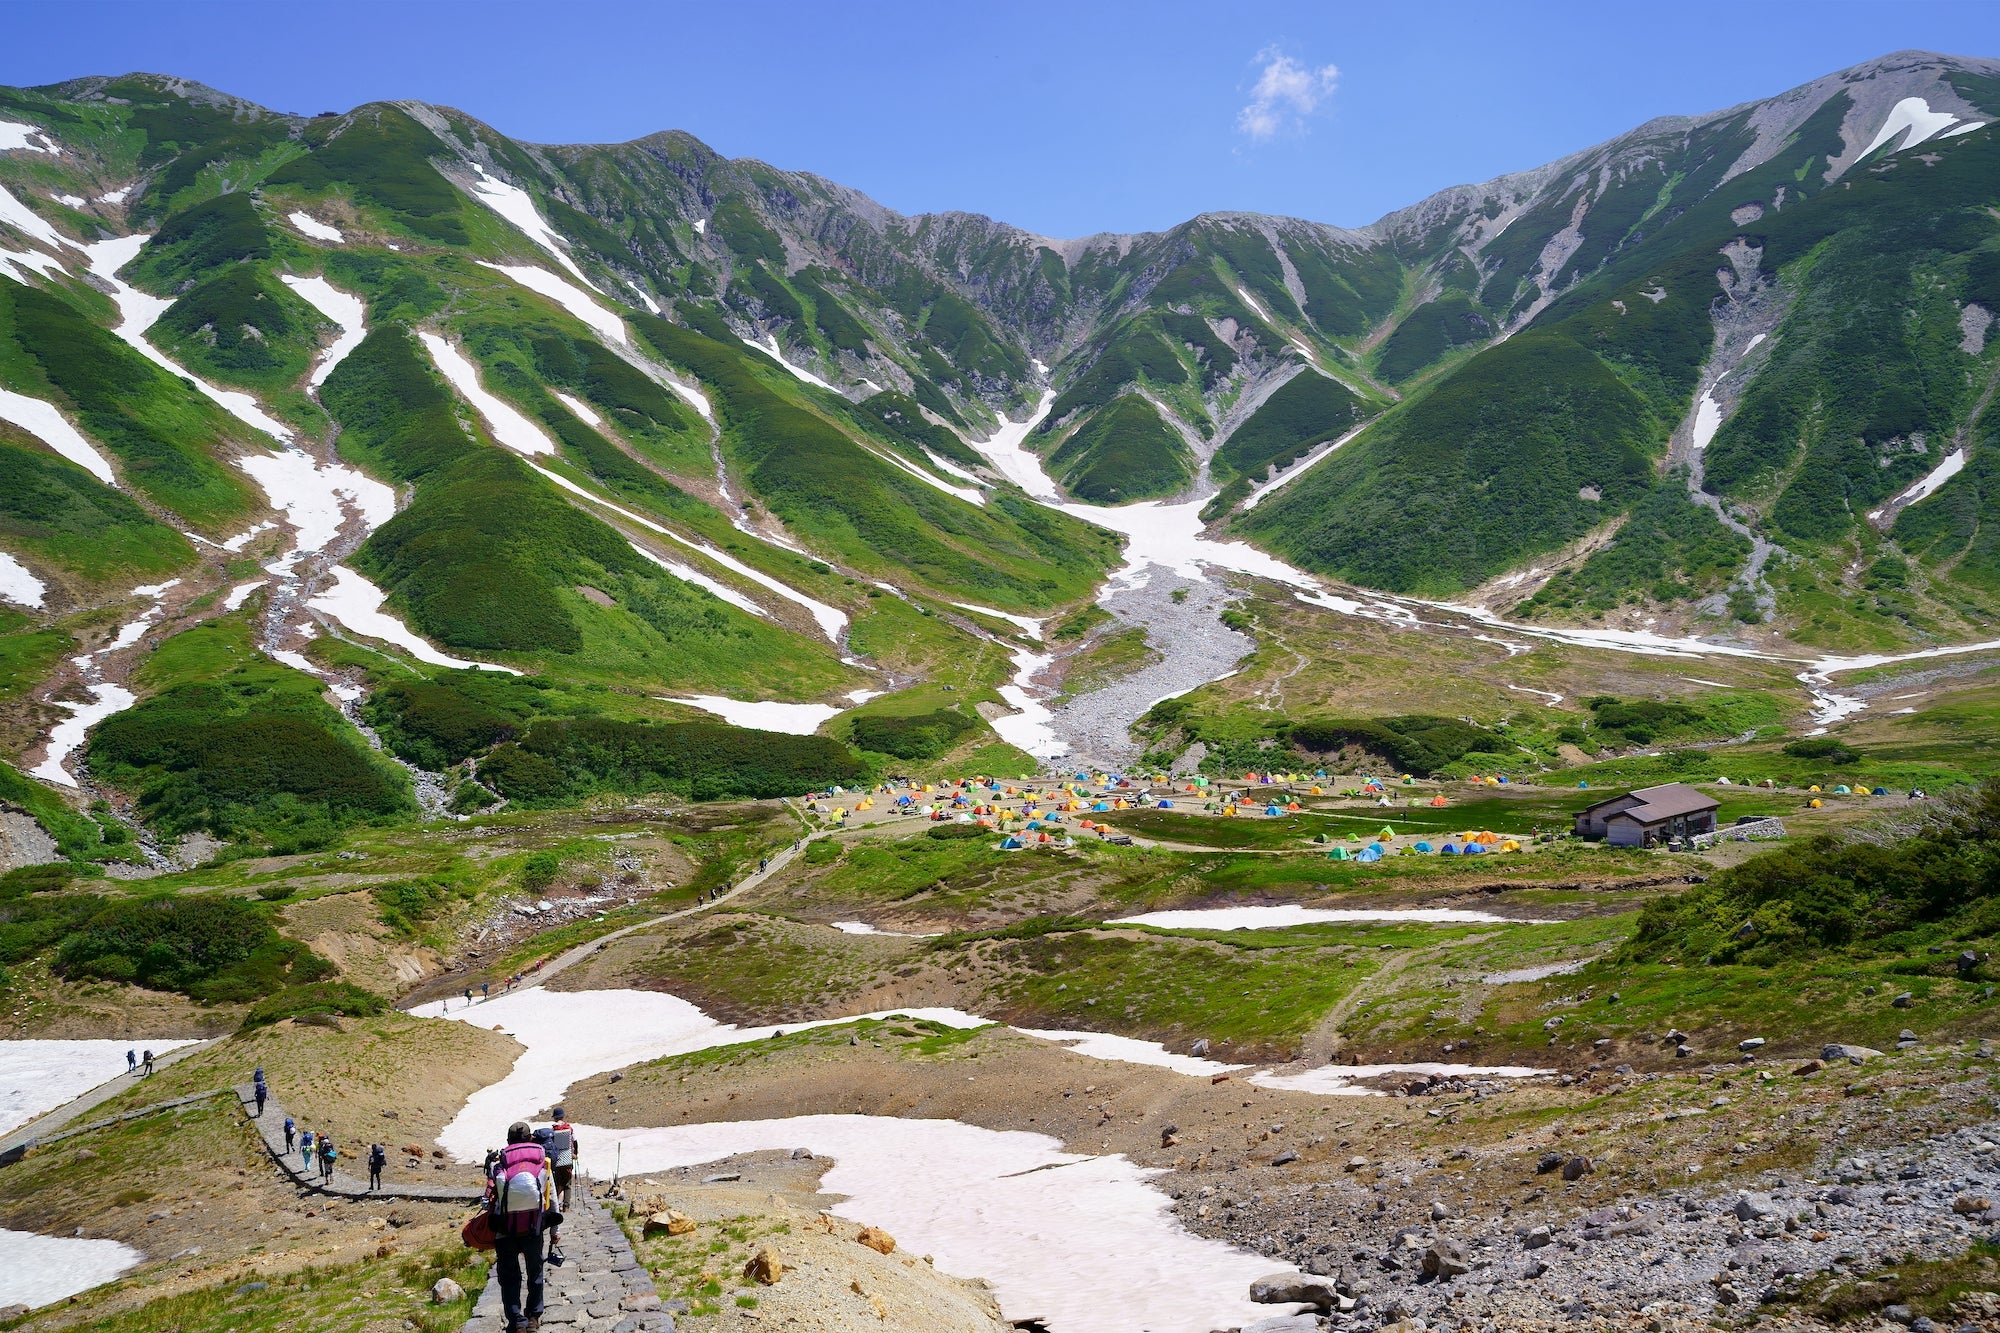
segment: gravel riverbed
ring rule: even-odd
[[[1230,673],[1257,646],[1252,637],[1224,626],[1218,618],[1237,595],[1219,582],[1181,577],[1154,565],[1145,584],[1109,593],[1098,602],[1122,626],[1141,626],[1161,660],[1101,688],[1076,697],[1053,710],[1052,726],[1078,760],[1117,769],[1137,757],[1142,749],[1131,737],[1130,725],[1157,701],[1187,692]],[[1176,602],[1174,594],[1182,590],[1186,595]]]

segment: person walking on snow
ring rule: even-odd
[[[386,1152],[383,1145],[378,1142],[371,1144],[368,1155],[369,1187],[370,1191],[382,1189],[382,1172],[386,1165]]]
[[[136,1072],[138,1060],[136,1049],[128,1049],[127,1055],[128,1065],[128,1075]]]

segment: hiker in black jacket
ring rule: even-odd
[[[386,1152],[384,1146],[378,1142],[371,1144],[368,1155],[369,1185],[370,1190],[378,1190],[382,1188],[382,1173],[386,1163]]]

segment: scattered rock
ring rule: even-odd
[[[892,1254],[896,1248],[896,1242],[887,1232],[875,1227],[868,1226],[862,1228],[856,1238],[859,1243],[884,1255]]]
[[[1738,1042],[1738,1049],[1746,1052],[1758,1050],[1766,1044],[1766,1039],[1759,1037],[1754,1037]]]
[[[1190,1047],[1190,1055],[1197,1058],[1205,1057],[1210,1053],[1210,1040],[1204,1037],[1196,1040]]]
[[[1453,1213],[1450,1207],[1441,1200],[1434,1200],[1430,1209],[1430,1215],[1433,1221],[1442,1221],[1451,1217]]]
[[[1360,1170],[1368,1166],[1368,1159],[1361,1155],[1356,1155],[1349,1158],[1344,1168],[1350,1172]]]
[[[1471,1271],[1464,1244],[1454,1237],[1440,1236],[1423,1253],[1422,1265],[1425,1273],[1441,1279],[1462,1275]]]
[[[759,1248],[744,1267],[744,1276],[764,1285],[774,1285],[780,1281],[784,1270],[778,1251],[768,1244]]]
[[[1559,1152],[1551,1151],[1543,1154],[1538,1160],[1536,1166],[1536,1174],[1545,1174],[1560,1169],[1565,1163],[1565,1155]]]
[[[462,1300],[465,1294],[461,1286],[449,1277],[438,1279],[433,1285],[430,1292],[430,1299],[433,1304],[446,1305]]]
[[[1913,993],[1905,991],[1893,998],[1891,1002],[1893,1007],[1900,1009],[1910,1008],[1913,1000]]]
[[[1792,1070],[1793,1075],[1805,1075],[1818,1072],[1825,1068],[1825,1060],[1815,1058],[1805,1061]]]
[[[1272,1162],[1272,1166],[1282,1166],[1297,1162],[1300,1156],[1295,1150],[1286,1149],[1275,1157]]]
[[[1778,1211],[1777,1206],[1769,1194],[1746,1192],[1739,1195],[1733,1210],[1738,1219],[1744,1221],[1761,1220],[1775,1215]]]
[[[1839,1043],[1829,1043],[1822,1048],[1822,1059],[1829,1064],[1845,1060],[1853,1064],[1862,1064],[1868,1059],[1881,1057],[1882,1052],[1869,1047]]]
[[[801,1147],[793,1150],[790,1155],[791,1160],[816,1160],[813,1152],[807,1148]]]
[[[649,1215],[642,1226],[642,1235],[648,1238],[660,1235],[677,1236],[694,1231],[697,1225],[691,1218],[676,1210],[671,1208]]]
[[[1968,1194],[1960,1194],[1954,1198],[1952,1205],[1953,1212],[1960,1215],[1983,1213],[1993,1206],[1990,1200],[1985,1197]]]
[[[1595,1170],[1594,1164],[1588,1157],[1577,1155],[1569,1158],[1564,1164],[1562,1170],[1563,1179],[1568,1182],[1573,1182]]]
[[[1324,1277],[1292,1273],[1278,1273],[1257,1280],[1250,1285],[1249,1297],[1253,1302],[1267,1304],[1296,1303],[1311,1304],[1324,1311],[1331,1311],[1341,1298],[1336,1283]]]
[[[1552,1235],[1550,1228],[1544,1224],[1531,1229],[1523,1236],[1522,1241],[1525,1248],[1534,1249],[1545,1247],[1551,1243]]]

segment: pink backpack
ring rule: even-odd
[[[489,1179],[490,1187],[488,1207],[496,1234],[502,1236],[538,1236],[542,1229],[542,1214],[550,1194],[546,1154],[538,1143],[520,1143],[507,1146],[496,1161]]]

